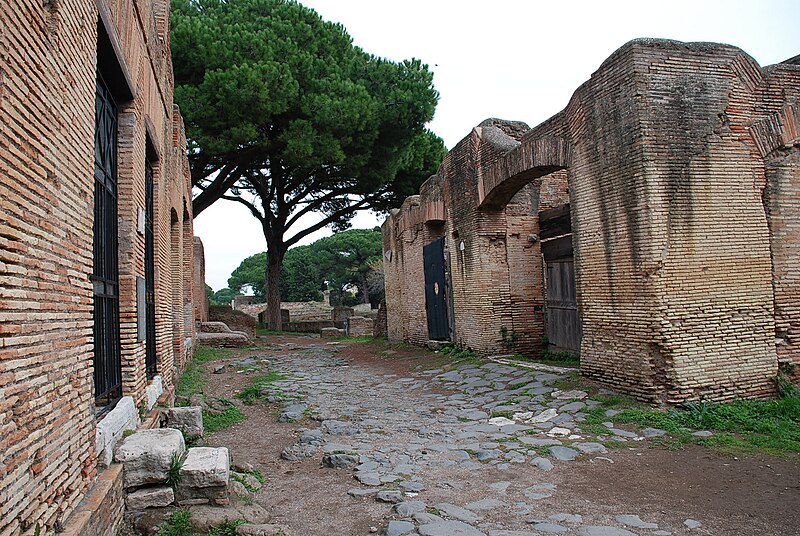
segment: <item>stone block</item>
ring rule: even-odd
[[[142,488],[128,494],[126,498],[126,505],[128,510],[142,510],[153,507],[166,507],[173,503],[175,499],[175,495],[173,490],[170,486],[162,485],[160,486],[150,486]]]
[[[164,391],[162,378],[159,374],[153,377],[151,383],[146,388],[147,407],[148,411],[153,408]],[[188,344],[185,343],[185,347],[191,347],[191,342]]]
[[[209,447],[195,447],[189,449],[181,471],[181,480],[180,484],[182,488],[198,488],[227,487],[230,474],[230,461],[228,449],[224,447],[215,448]]]
[[[198,334],[198,342],[203,345],[212,347],[237,348],[248,345],[250,343],[250,339],[242,333],[236,333],[228,331],[230,332],[207,333],[205,332]]]
[[[124,466],[124,486],[128,488],[151,484],[165,483],[174,457],[182,457],[185,452],[185,444],[182,434],[177,430],[167,428],[161,429],[145,430],[134,434],[124,439],[115,451],[115,460]]]
[[[361,316],[353,316],[347,319],[347,334],[351,337],[361,337],[365,336],[370,337],[374,334],[375,321],[374,319]]]
[[[333,327],[328,327],[320,329],[320,338],[336,338],[345,336],[344,330]]]
[[[102,468],[108,467],[112,463],[114,456],[114,449],[126,430],[136,430],[138,423],[138,413],[132,397],[128,396],[121,399],[113,410],[106,415],[97,425],[95,441],[98,458],[98,465]]]
[[[192,406],[188,407],[173,407],[166,411],[166,427],[180,430],[186,438],[202,437],[204,432],[202,416],[202,408],[198,406]]]

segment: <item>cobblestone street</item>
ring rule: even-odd
[[[266,401],[243,408],[249,420],[212,437],[211,442],[230,446],[233,456],[262,467],[268,482],[255,498],[274,518],[299,534],[419,534],[425,536],[525,536],[535,534],[572,534],[582,536],[604,536],[690,534],[797,534],[791,504],[798,500],[798,462],[784,459],[785,469],[761,460],[719,456],[701,447],[675,452],[654,445],[665,432],[654,428],[622,428],[614,424],[614,410],[607,410],[603,434],[581,431],[586,412],[608,398],[608,392],[592,396],[577,387],[574,371],[543,366],[533,369],[492,362],[449,362],[445,357],[421,350],[382,349],[376,344],[327,343],[313,338],[273,338],[248,358],[231,360],[211,384],[216,396],[231,396],[254,375],[276,371],[283,376],[260,392]],[[745,489],[725,486],[725,478],[753,478],[745,474],[752,465],[766,477],[754,482],[758,496]]]

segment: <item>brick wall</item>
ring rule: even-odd
[[[109,68],[107,58],[114,58],[113,77],[119,111],[118,142],[118,220],[120,291],[120,323],[123,393],[141,402],[148,381],[144,369],[145,343],[137,340],[136,276],[144,276],[144,237],[138,226],[139,211],[144,205],[144,168],[147,157],[153,162],[155,173],[156,320],[158,369],[168,389],[174,384],[174,360],[170,342],[177,328],[181,342],[192,336],[190,327],[170,323],[171,311],[191,303],[191,288],[181,292],[178,304],[172,301],[171,258],[177,253],[170,241],[170,209],[183,215],[184,233],[191,230],[191,202],[182,121],[172,105],[172,75],[164,2],[85,0],[50,2],[22,0],[0,7],[0,121],[0,336],[0,453],[3,469],[0,473],[0,535],[32,534],[37,525],[46,530],[58,523],[69,524],[69,516],[95,482],[95,417],[93,375],[93,331],[92,256],[95,74],[98,61],[98,16],[111,39],[100,47],[104,60],[101,70]],[[192,273],[182,257],[177,282],[183,288]],[[115,508],[98,534],[112,528],[120,512]]]
[[[508,352],[498,330],[517,335],[515,350],[531,351],[541,337],[543,292],[540,246],[527,238],[538,233],[538,211],[570,203],[578,304],[583,332],[581,347],[582,373],[644,399],[672,403],[690,399],[724,399],[736,396],[763,396],[771,392],[770,377],[777,372],[777,359],[798,362],[800,310],[797,306],[799,249],[794,230],[800,215],[796,188],[798,168],[798,67],[786,64],[763,69],[735,46],[638,39],[619,49],[576,91],[565,110],[530,131],[522,124],[491,120],[484,122],[447,154],[437,176],[451,262],[455,343],[482,353]],[[425,339],[424,300],[419,294],[421,243],[406,236],[419,236],[417,211],[433,199],[423,188],[384,223],[384,252],[396,258],[386,268],[387,319],[390,336],[416,342]]]

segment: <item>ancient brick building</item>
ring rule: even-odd
[[[384,222],[383,230],[389,338],[421,343],[429,339],[448,340],[481,353],[537,353],[545,342],[553,350],[580,351],[582,373],[647,400],[673,403],[697,398],[716,399],[769,394],[779,361],[800,363],[800,88],[800,67],[787,62],[763,68],[741,50],[727,45],[637,39],[620,48],[577,90],[564,110],[533,130],[520,123],[491,120],[482,123],[447,154],[438,172]]]
[[[67,534],[112,534],[122,512],[119,468],[104,469],[124,429],[146,424],[157,399],[168,396],[193,341],[191,196],[182,120],[174,104],[168,29],[168,0],[22,0],[2,3],[0,13],[0,324],[0,535],[46,533],[64,529]]]

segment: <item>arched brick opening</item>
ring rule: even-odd
[[[776,350],[779,363],[784,364],[795,381],[800,381],[800,307],[800,272],[796,269],[800,262],[800,105],[785,105],[781,110],[755,123],[749,131],[764,161],[765,186],[762,198],[769,229],[772,264],[772,281],[774,297],[775,331]]]
[[[525,136],[517,146],[484,170],[479,180],[479,211],[488,214],[495,213],[505,221],[505,264],[507,268],[509,302],[500,321],[500,337],[503,350],[530,355],[549,349],[578,353],[580,348],[580,325],[577,308],[571,235],[568,178],[567,170],[569,154],[568,146],[562,138],[548,135],[539,137]]]

